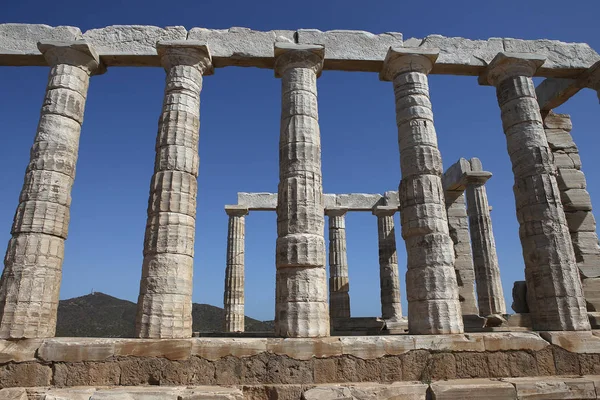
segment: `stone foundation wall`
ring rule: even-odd
[[[600,336],[600,332],[482,333],[459,335],[352,337],[335,337],[319,339],[275,339],[199,338],[174,340],[108,339],[85,339],[65,338],[11,341],[0,341],[0,387],[28,387],[123,386],[156,385],[160,386],[199,385],[240,386],[299,385],[305,388],[310,385],[367,382],[389,383],[403,381],[428,382],[451,379],[531,377],[540,376],[600,374]]]

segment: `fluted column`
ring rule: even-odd
[[[439,334],[464,332],[455,270],[453,242],[449,234],[447,216],[441,178],[443,171],[441,156],[437,146],[437,141],[430,101],[427,75],[432,68],[439,51],[435,49],[390,48],[386,57],[380,79],[393,81],[396,105],[396,115],[402,179],[399,188],[399,195],[402,231],[407,251],[407,271],[406,278],[409,332],[413,334]]]
[[[532,77],[535,72],[544,62],[544,58],[529,54],[499,53],[491,63],[486,72],[480,79],[481,83],[495,86],[502,117],[502,121],[515,180],[514,188],[520,236],[525,264],[525,276],[530,299],[533,304],[529,304],[532,316],[533,328],[537,330],[589,330],[590,328],[574,253],[556,179],[556,172],[545,135]]]
[[[325,212],[329,220],[329,265],[330,269],[329,288],[329,309],[331,318],[351,318],[350,308],[349,285],[348,267],[346,245],[345,215],[347,208],[329,208]]]
[[[84,41],[69,42],[41,42],[37,45],[50,67],[49,77],[36,135],[30,154],[30,159],[11,231],[12,237],[9,242],[5,258],[5,265],[0,282],[0,338],[34,338],[53,337],[55,333],[64,251],[64,244],[68,231],[72,186],[74,181],[80,134],[88,88],[90,75],[103,72],[97,53]]]
[[[226,206],[225,210],[229,217],[228,228],[227,255],[227,261],[225,277],[224,300],[224,309],[225,313],[224,326],[224,332],[244,332],[245,327],[244,324],[245,313],[244,309],[245,299],[244,294],[245,270],[245,217],[248,213],[248,208],[243,206]]]
[[[454,267],[457,279],[462,315],[479,315],[475,293],[475,275],[474,271],[468,220],[464,190],[460,191],[446,191],[445,195],[449,232],[454,244],[455,262]]]
[[[466,193],[468,205],[467,211],[469,219],[470,234],[472,246],[474,268],[475,272],[479,313],[484,317],[497,314],[506,314],[506,310],[494,237],[492,228],[490,212],[485,185],[491,174],[467,174],[467,180]],[[471,171],[480,173],[484,172],[479,158],[470,158]]]
[[[402,318],[402,313],[400,291],[398,265],[394,220],[394,215],[398,209],[397,207],[387,206],[376,206],[373,210],[373,215],[377,216],[378,236],[378,247],[380,271],[380,290],[382,319],[395,320]]]
[[[320,139],[318,120],[316,79],[322,70],[324,51],[322,46],[276,43],[275,48],[275,76],[282,78],[282,107],[279,151],[280,163],[277,210],[276,275],[276,305],[275,328],[277,335],[285,337],[317,337],[328,336],[330,327],[328,306],[324,232],[324,208],[322,188]]]
[[[211,56],[205,44],[191,41],[158,42],[157,49],[161,62],[167,73],[162,112],[159,122],[154,173],[151,182],[144,248],[144,256],[136,323],[136,336],[144,338],[183,338],[192,336],[192,284],[197,190],[200,92],[202,87],[203,74],[212,73]]]

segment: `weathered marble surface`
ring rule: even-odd
[[[323,47],[279,43],[275,48],[276,55],[275,76],[282,79],[282,97],[281,128],[279,146],[279,182],[277,202],[276,285],[276,304],[275,327],[276,334],[285,337],[316,337],[329,336],[330,330],[329,310],[327,296],[326,257],[324,234],[324,207],[322,183],[320,134],[318,121],[317,80],[323,66]]]
[[[228,226],[227,249],[224,294],[224,332],[244,332],[245,328],[245,295],[244,291],[245,277],[245,217],[248,213],[248,208],[237,206],[226,206],[225,211],[229,217]]]
[[[581,278],[588,312],[595,312],[600,311],[600,249],[596,227],[596,222],[591,209],[591,201],[588,191],[586,190],[587,184],[585,176],[581,169],[581,165],[558,163],[557,168],[557,182],[563,205],[578,268]],[[572,124],[569,115],[550,112],[544,116],[544,129],[549,147],[555,159],[561,159],[561,157],[578,157],[579,151],[571,134]]]
[[[394,219],[394,215],[398,210],[398,206],[377,206],[373,209],[373,213],[377,218],[378,246],[380,277],[381,317],[385,320],[398,320],[402,318],[402,313],[397,251],[396,250],[396,239]]]
[[[55,333],[65,240],[67,236],[70,217],[71,191],[74,182],[80,135],[89,83],[90,75],[103,71],[98,56],[92,47],[82,41],[42,42],[37,45],[51,69],[40,118],[13,224],[5,258],[5,265],[0,282],[0,338],[19,338],[52,337]],[[77,33],[71,29],[58,29],[52,32],[60,37]],[[24,35],[29,32],[20,30]]]
[[[534,329],[547,330],[590,330],[579,274],[556,179],[552,155],[544,131],[542,118],[535,94],[532,78],[535,72],[544,62],[544,58],[534,54],[499,53],[494,59],[485,74],[480,77],[480,83],[495,85],[515,181],[514,192],[516,201],[517,217],[520,224],[519,232],[524,256],[529,305]]]
[[[416,334],[459,333],[463,331],[463,326],[456,275],[454,269],[454,248],[449,233],[442,179],[443,168],[433,121],[427,75],[431,70],[440,50],[424,49],[390,48],[380,75],[381,80],[393,81],[396,105],[396,115],[402,179],[399,186],[399,198],[402,230],[407,252],[407,269],[406,280],[408,307],[409,332]]]
[[[197,185],[199,161],[198,149],[199,137],[200,93],[202,88],[203,74],[210,74],[212,70],[210,52],[204,43],[190,41],[163,41],[157,45],[162,64],[167,73],[162,112],[159,120],[154,171],[150,187],[150,195],[144,245],[144,256],[136,321],[136,336],[144,338],[182,338],[192,336],[192,287]]]
[[[325,215],[328,216],[329,228],[329,269],[330,273],[329,284],[329,309],[331,318],[350,318],[351,314],[350,307],[348,266],[346,246],[346,239],[345,216],[347,209],[343,208],[325,210]]]
[[[506,308],[500,275],[500,271],[490,213],[490,207],[488,202],[486,189],[484,185],[491,176],[484,176],[481,161],[477,158],[471,158],[470,162],[472,174],[467,176],[468,182],[466,189],[467,205],[467,211],[469,219],[469,230],[471,239],[476,283],[479,314],[485,317],[492,315],[501,315],[506,314]]]
[[[212,50],[215,67],[238,66],[273,68],[275,57],[272,46],[276,43],[293,43],[325,46],[324,69],[380,72],[388,47],[440,48],[439,58],[431,73],[478,76],[499,51],[534,53],[545,55],[548,61],[535,73],[540,76],[567,78],[575,78],[599,60],[600,56],[585,43],[566,43],[554,40],[526,40],[507,38],[491,38],[487,40],[473,40],[465,38],[430,35],[424,38],[412,38],[404,40],[401,33],[393,32],[374,34],[368,32],[336,30],[323,32],[315,29],[260,31],[238,27],[223,29],[192,28],[188,31],[180,26],[162,28],[154,26],[128,25],[118,25],[90,30],[82,34],[77,27],[54,27],[36,24],[0,24],[0,65],[45,65],[35,45],[40,40],[74,40],[82,37],[98,48],[101,60],[110,66],[160,66],[159,60],[153,46],[158,40],[200,40],[206,42]]]
[[[371,212],[374,207],[380,205],[398,205],[398,196],[396,191],[389,191],[382,195],[378,194],[355,193],[343,194],[323,194],[325,210],[344,208],[350,211],[362,211]],[[246,207],[250,210],[255,211],[275,211],[277,204],[277,194],[265,192],[261,193],[254,193],[238,192],[237,197],[238,205]]]

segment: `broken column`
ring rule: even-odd
[[[331,318],[350,318],[349,279],[346,246],[345,216],[347,208],[329,208],[325,212],[329,220],[329,266],[330,270],[329,287],[329,309]]]
[[[536,98],[532,77],[536,71],[544,62],[545,58],[532,54],[499,53],[489,65],[484,75],[480,77],[480,83],[495,85],[502,117],[502,121],[515,179],[514,189],[521,242],[523,250],[527,288],[533,326],[535,330],[589,330],[590,328],[574,253],[556,179],[552,156],[545,137],[541,114]]]
[[[596,228],[596,223],[592,210],[592,205],[585,176],[581,168],[581,162],[578,149],[570,133],[572,125],[569,115],[563,114],[556,114],[552,111],[543,117],[546,137],[554,158],[554,163],[557,169],[557,182],[574,250],[579,273],[582,280],[583,290],[588,312],[600,312],[600,250]],[[595,315],[592,320],[596,321],[600,318]]]
[[[506,314],[506,309],[500,275],[499,267],[491,221],[490,210],[487,198],[487,193],[484,185],[491,176],[491,173],[484,172],[479,158],[470,158],[471,173],[467,175],[466,195],[468,206],[467,210],[469,222],[474,268],[476,280],[477,294],[479,313],[483,317]]]
[[[437,146],[437,141],[430,101],[427,75],[431,70],[440,50],[431,49],[389,48],[380,77],[384,80],[393,81],[395,97],[402,179],[399,188],[399,195],[402,231],[407,250],[407,270],[406,280],[408,304],[408,317],[409,333],[417,334],[463,333],[463,326],[456,276],[454,270],[454,255],[453,242],[449,235],[448,224],[441,178],[443,170],[441,156]]]
[[[162,65],[167,73],[162,113],[160,118],[156,146],[155,171],[151,181],[147,223],[144,244],[144,256],[136,323],[136,336],[143,338],[184,338],[192,336],[192,284],[198,168],[199,117],[200,95],[204,74],[212,73],[211,57],[206,44],[192,41],[158,42],[157,50]]]
[[[84,41],[69,42],[39,42],[38,47],[50,67],[49,79],[33,146],[11,232],[12,236],[9,242],[5,258],[5,265],[0,283],[0,338],[36,338],[53,337],[55,333],[64,251],[64,244],[68,231],[72,186],[74,181],[80,134],[89,83],[90,75],[103,72],[98,56],[94,49]]]
[[[398,266],[398,260],[396,248],[396,242],[394,222],[394,215],[399,208],[395,206],[377,206],[373,209],[373,213],[377,218],[379,259],[380,271],[380,289],[382,318],[388,320],[399,320],[402,316]]]
[[[324,228],[324,205],[322,187],[320,137],[319,131],[316,81],[322,70],[324,54],[324,46],[275,43],[275,75],[282,79],[282,107],[279,151],[280,163],[277,209],[276,276],[276,305],[275,330],[277,335],[285,337],[316,337],[329,336],[330,326],[327,292]]]
[[[248,213],[248,208],[243,206],[226,206],[225,211],[229,217],[228,226],[228,232],[224,297],[224,332],[244,332],[244,325],[245,313],[244,309],[245,299],[244,295],[245,267],[245,217]]]
[[[443,176],[443,185],[445,193],[445,203],[448,221],[449,233],[454,245],[455,262],[454,267],[458,286],[462,315],[479,315],[475,293],[475,277],[471,247],[468,219],[464,192],[465,188],[463,180],[464,172],[470,170],[470,164],[466,159],[462,158],[446,170]]]

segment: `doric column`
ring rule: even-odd
[[[449,233],[454,243],[455,263],[454,267],[457,279],[462,315],[479,315],[477,307],[475,292],[475,275],[474,271],[468,220],[464,191],[445,191]]]
[[[245,217],[248,213],[248,208],[243,206],[226,206],[225,211],[229,217],[228,228],[227,253],[227,261],[225,277],[224,300],[224,309],[225,313],[224,326],[224,332],[244,332],[244,321],[245,315],[244,306],[245,302],[244,291],[244,284],[245,278],[244,274],[245,264],[244,248],[245,244]]]
[[[329,220],[329,265],[330,269],[329,288],[329,309],[331,318],[351,318],[350,309],[349,286],[348,267],[346,247],[345,215],[348,209],[344,208],[330,208],[325,211],[325,215],[327,215]]]
[[[64,242],[67,237],[72,186],[74,181],[80,134],[90,75],[103,72],[97,53],[84,41],[69,42],[41,42],[37,45],[51,68],[40,118],[13,224],[5,259],[5,265],[0,283],[0,338],[36,338],[51,337],[55,335],[57,311],[64,253]]]
[[[467,211],[469,219],[470,234],[472,245],[473,258],[476,281],[479,314],[484,317],[500,314],[506,314],[506,309],[500,275],[499,267],[491,221],[490,212],[485,186],[485,182],[491,177],[491,173],[484,173],[480,160],[472,157],[470,161],[472,173],[467,175],[466,193],[468,206]]]
[[[399,195],[402,231],[407,251],[407,271],[406,280],[408,304],[408,318],[409,332],[413,334],[435,334],[464,332],[454,265],[455,258],[452,239],[449,235],[448,224],[441,178],[443,170],[441,156],[438,149],[429,94],[427,75],[433,66],[439,51],[435,49],[390,48],[386,57],[380,79],[393,81],[394,86],[402,178],[399,188]]]
[[[158,42],[157,49],[161,62],[167,73],[162,113],[160,118],[156,146],[155,170],[151,182],[144,248],[143,268],[138,301],[136,324],[136,336],[143,338],[183,338],[192,336],[192,287],[197,181],[199,161],[198,153],[200,92],[202,87],[203,74],[212,73],[211,56],[205,44],[191,41]]]
[[[377,216],[378,238],[378,245],[380,272],[380,290],[382,319],[395,320],[402,318],[402,313],[399,281],[398,262],[394,222],[394,215],[398,208],[394,206],[376,206],[373,210],[373,215]]]
[[[322,70],[324,51],[322,46],[275,43],[275,76],[282,78],[282,107],[279,151],[280,161],[277,210],[276,275],[276,314],[275,318],[276,334],[285,337],[317,337],[328,336],[330,327],[328,306],[324,232],[324,207],[322,187],[320,139],[318,120],[316,80]]]
[[[578,270],[556,179],[556,170],[552,162],[552,157],[545,135],[532,77],[535,72],[543,63],[545,59],[532,54],[499,53],[490,64],[486,72],[480,79],[481,83],[495,85],[515,181],[514,190],[518,220],[520,224],[519,231],[525,264],[525,275],[529,296],[533,327],[537,330],[590,330],[590,325],[587,316]]]

